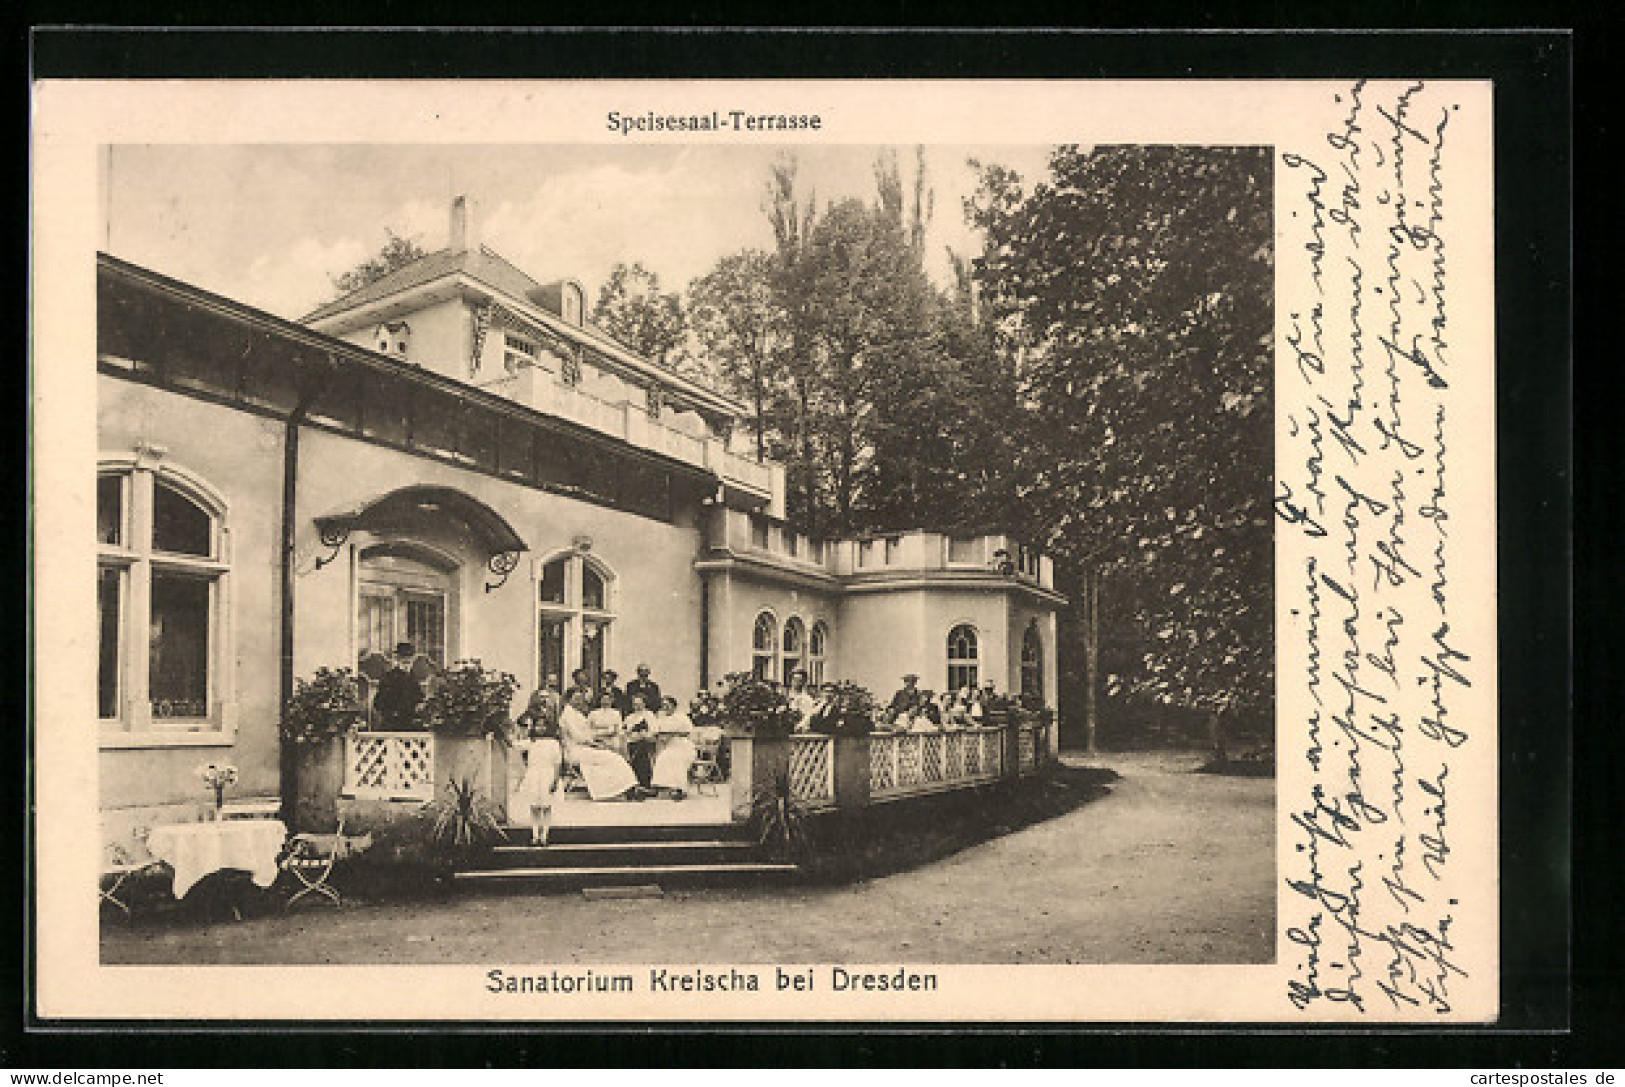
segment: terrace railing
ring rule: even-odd
[[[998,778],[1004,772],[1003,751],[1004,729],[995,727],[974,727],[930,732],[875,733],[870,739],[870,795],[877,800],[980,783]]]
[[[796,799],[813,808],[832,806],[835,801],[835,770],[834,737],[820,734],[799,734],[791,738],[788,768],[792,792]]]
[[[344,752],[344,794],[358,798],[393,799],[431,801],[435,796],[435,742],[431,733],[357,732],[346,737]]]

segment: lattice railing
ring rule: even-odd
[[[346,794],[357,797],[413,799],[428,801],[434,798],[434,740],[431,733],[358,732],[350,735],[345,743],[344,790]]]
[[[1023,773],[1036,770],[1048,749],[1047,725],[1041,724],[1018,726],[1018,770]]]
[[[834,741],[831,735],[798,735],[793,737],[790,747],[789,767],[792,795],[812,807],[834,803]]]
[[[916,733],[876,733],[870,739],[870,793],[877,799],[977,783],[997,777],[1002,769],[1002,730],[997,728],[972,728]]]
[[[876,734],[871,738],[870,757],[871,795],[886,795],[897,791],[896,763],[899,734]]]

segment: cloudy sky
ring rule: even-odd
[[[477,202],[480,239],[541,281],[572,275],[586,283],[591,299],[615,262],[639,260],[660,276],[665,290],[682,289],[723,255],[748,246],[770,249],[773,237],[763,209],[770,166],[783,150],[769,147],[634,146],[348,146],[116,146],[105,154],[105,249],[119,257],[292,319],[332,296],[331,279],[381,247],[388,227],[433,251],[446,244],[450,198],[464,192]],[[1047,147],[933,147],[926,149],[926,168],[936,207],[929,248],[933,273],[946,282],[945,246],[968,253],[978,246],[962,219],[961,202],[976,184],[966,159],[1003,163],[1030,179],[1043,175]],[[803,191],[815,191],[818,202],[874,194],[872,167],[878,147],[797,148]],[[905,180],[913,175],[913,148],[899,148]]]

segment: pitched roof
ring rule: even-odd
[[[482,246],[478,249],[462,250],[441,249],[393,270],[380,278],[340,298],[325,304],[300,319],[302,323],[318,321],[398,292],[450,275],[465,274],[501,291],[522,297],[543,286],[500,255]]]

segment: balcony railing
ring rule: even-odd
[[[344,746],[344,795],[359,798],[431,801],[434,797],[435,781],[435,747],[433,734],[426,733],[356,732],[347,737]]]
[[[831,806],[835,801],[835,772],[834,737],[827,735],[804,734],[792,737],[789,760],[789,771],[792,793],[796,799],[813,808]]]
[[[994,726],[918,733],[876,733],[870,741],[870,793],[876,800],[978,783],[998,778],[1003,772],[1003,729]]]

